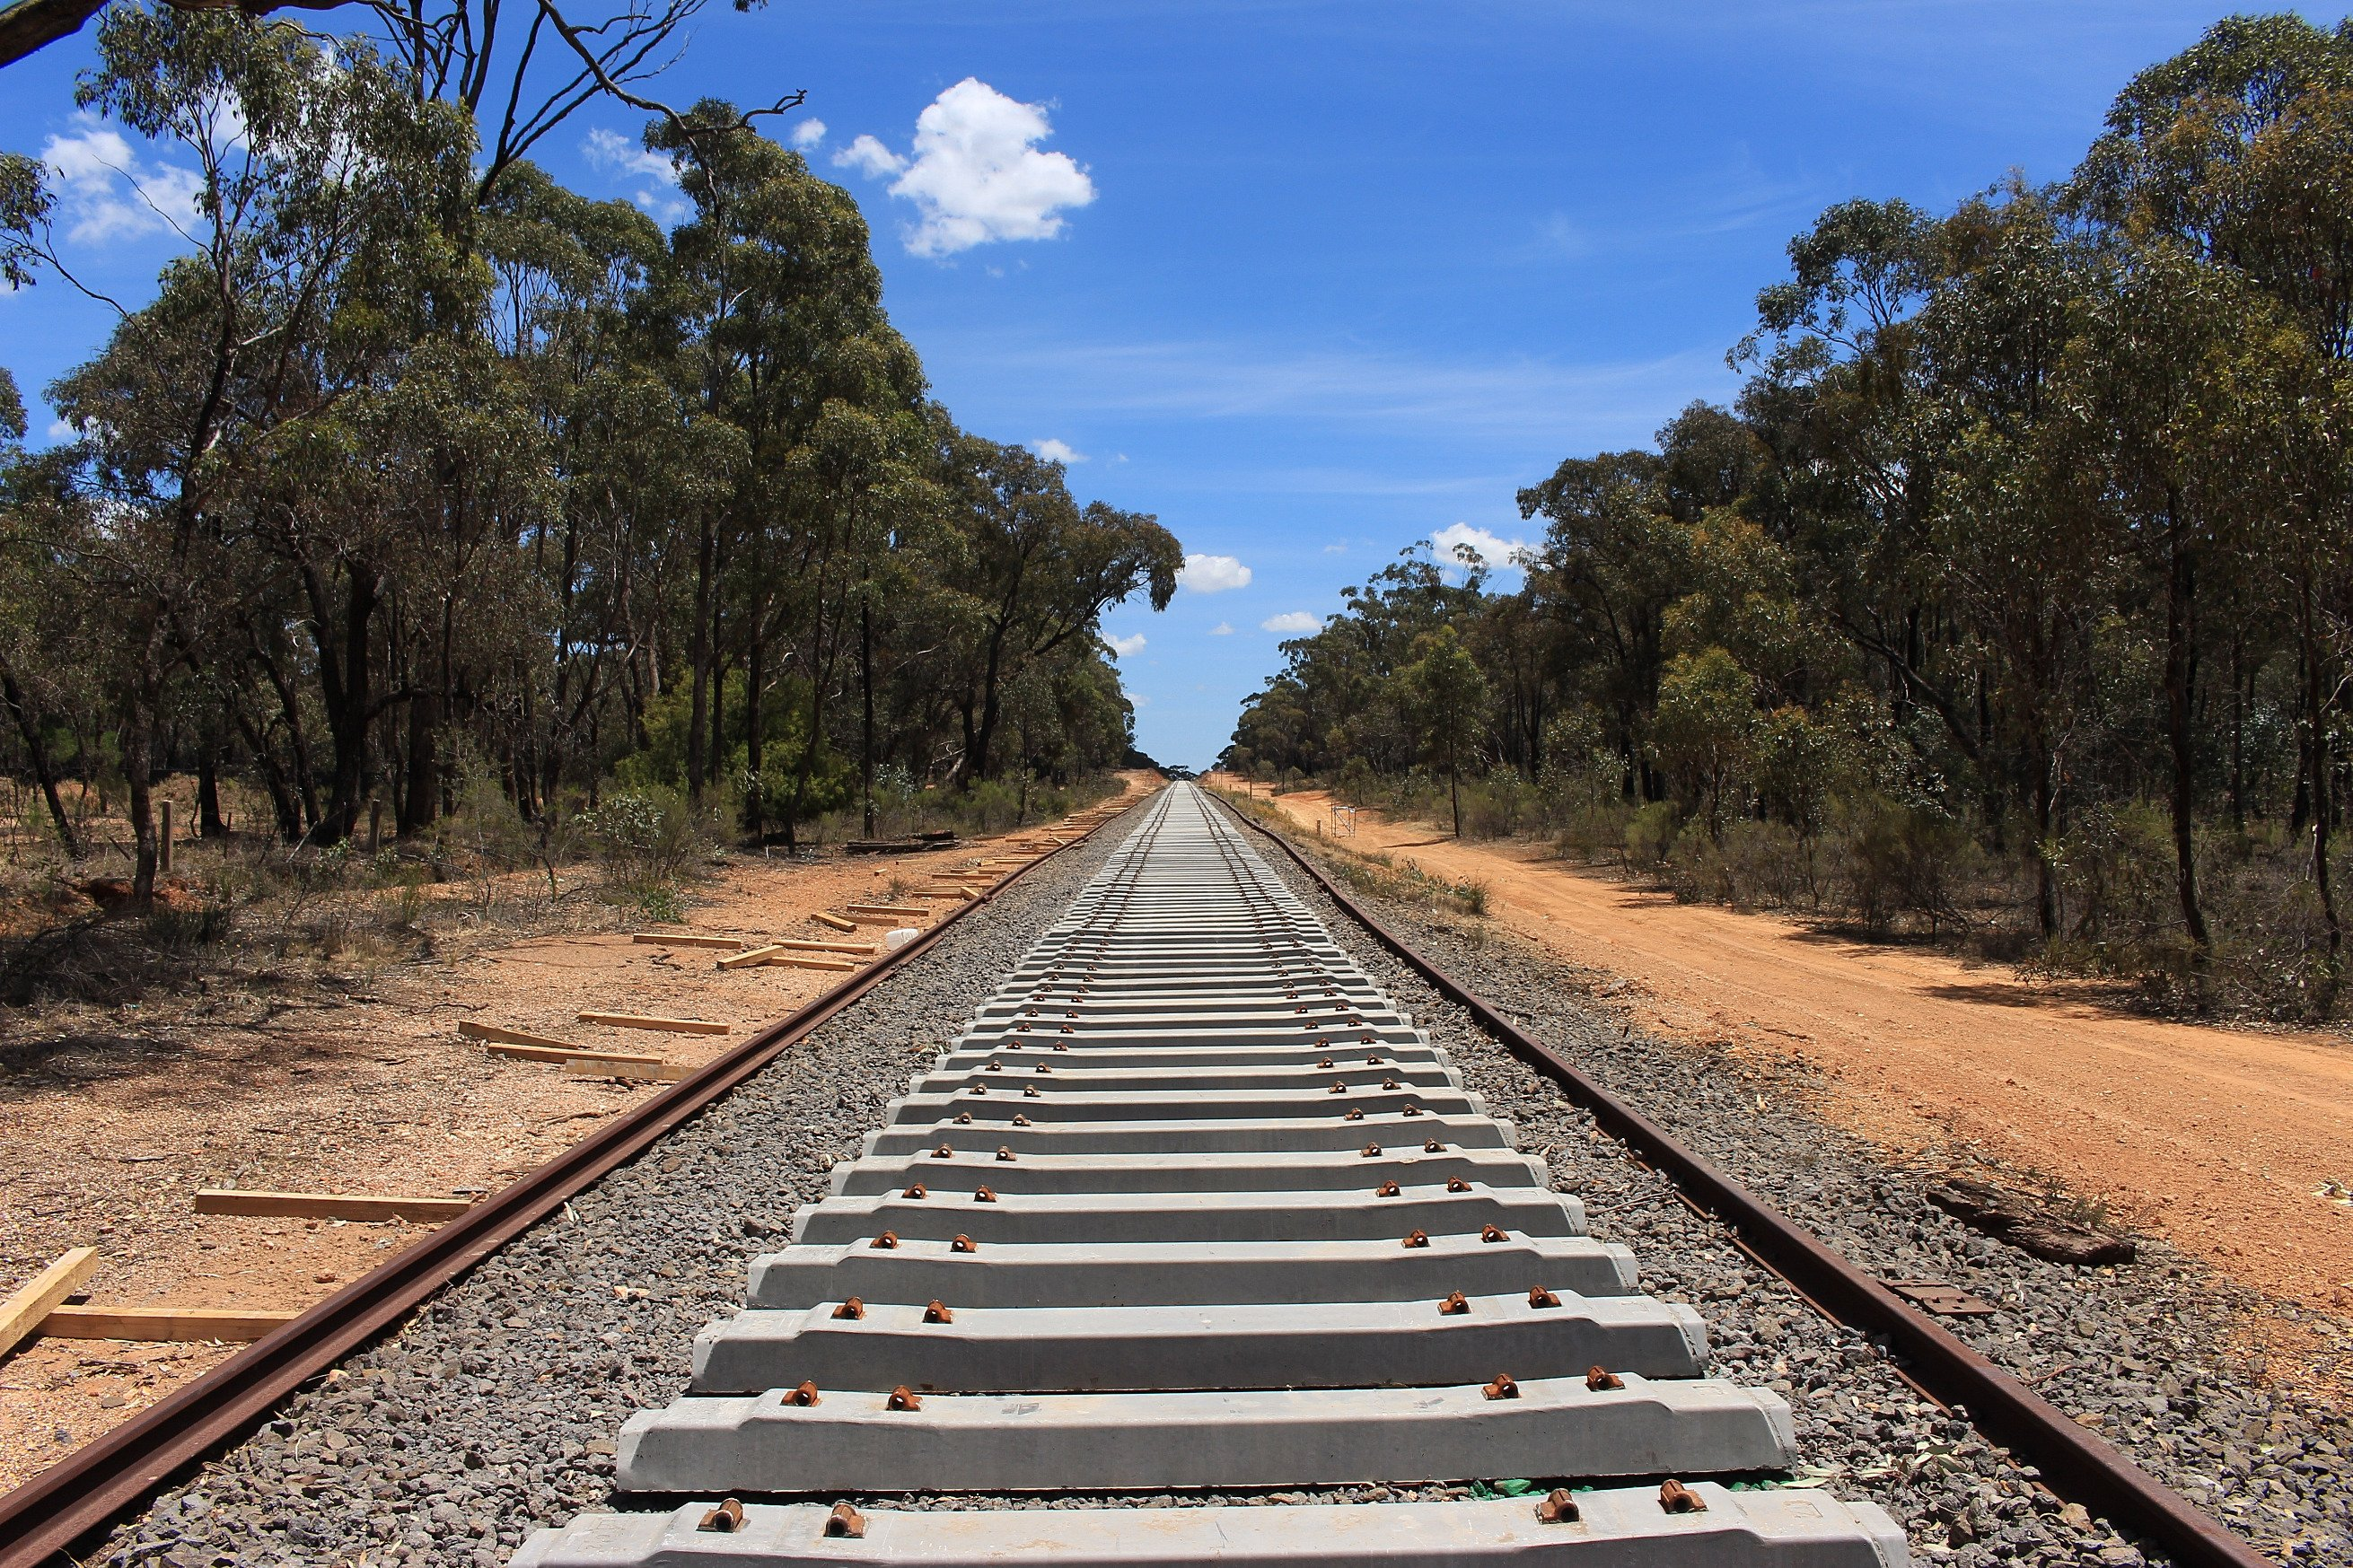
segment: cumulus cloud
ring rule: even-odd
[[[1146,646],[1147,639],[1144,634],[1139,633],[1123,637],[1113,637],[1103,638],[1105,644],[1116,657],[1124,657],[1134,654]]]
[[[1297,636],[1314,633],[1323,626],[1323,618],[1308,612],[1295,611],[1277,615],[1261,622],[1261,629],[1284,636]]]
[[[92,113],[77,113],[73,132],[47,138],[42,155],[56,184],[69,238],[79,244],[101,244],[169,231],[185,231],[197,220],[204,186],[201,175],[193,170],[143,159],[128,140]]]
[[[642,182],[632,198],[639,206],[664,223],[676,224],[683,219],[691,208],[677,194],[680,175],[675,161],[668,155],[658,153],[612,131],[596,127],[586,133],[581,150],[591,165],[623,181]]]
[[[1047,438],[1032,444],[1033,449],[1042,458],[1067,465],[1082,464],[1089,460],[1087,455],[1077,451],[1066,443],[1057,438]]]
[[[993,241],[1050,239],[1063,231],[1062,209],[1087,205],[1097,195],[1089,174],[1066,153],[1042,151],[1036,144],[1052,133],[1044,105],[1022,103],[969,77],[941,93],[919,116],[911,154],[900,155],[872,135],[861,135],[834,155],[833,163],[875,178],[895,174],[890,193],[915,204],[919,217],[904,237],[907,249],[917,255],[944,256]]]
[[[789,140],[795,147],[805,149],[812,148],[825,138],[828,128],[821,120],[812,118],[802,121],[795,126],[790,133]]]
[[[1201,594],[1212,594],[1247,587],[1252,580],[1252,570],[1232,556],[1192,552],[1187,556],[1178,576],[1179,587]]]
[[[1464,564],[1459,551],[1465,548],[1475,553],[1488,568],[1514,573],[1521,569],[1521,555],[1530,548],[1524,541],[1506,541],[1490,531],[1459,521],[1431,535],[1431,542],[1438,563],[1451,573],[1461,571]]]
[[[907,163],[871,134],[861,134],[831,156],[834,166],[853,168],[871,178],[905,170]]]
[[[1234,635],[1234,629],[1229,623],[1221,621],[1218,626],[1211,629],[1210,636],[1229,636]]]

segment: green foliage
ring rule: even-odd
[[[2321,1019],[2341,1011],[2344,789],[2353,774],[2353,34],[2284,16],[2228,17],[2191,48],[2133,79],[2072,183],[2039,190],[2014,177],[1939,216],[1901,200],[1839,202],[1789,242],[1788,274],[1758,293],[1756,328],[1731,353],[1750,376],[1733,408],[1692,405],[1659,430],[1654,449],[1573,456],[1517,499],[1544,531],[1510,593],[1472,570],[1457,584],[1419,551],[1377,575],[1314,636],[1284,644],[1285,668],[1243,710],[1231,755],[1274,777],[1296,769],[1403,809],[1452,816],[1458,832],[1548,833],[1565,855],[1624,858],[1690,897],[1795,908],[1875,931],[1963,935],[1990,951],[2135,982],[2165,1005]],[[1434,700],[1423,659],[1446,643],[1479,672]]]
[[[1664,862],[1680,838],[1682,812],[1673,801],[1657,801],[1645,805],[1635,811],[1623,828],[1623,844],[1628,861],[1639,866],[1656,866]]]
[[[610,883],[619,891],[638,899],[672,885],[706,844],[688,803],[677,790],[658,785],[613,792],[582,816],[582,825],[604,862]]]

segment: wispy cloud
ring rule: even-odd
[[[680,175],[675,161],[668,155],[658,153],[608,129],[592,128],[585,136],[581,150],[590,165],[622,182],[638,184],[632,197],[641,208],[664,224],[674,225],[683,221],[691,207],[678,193]]]
[[[1261,623],[1262,630],[1284,636],[1300,636],[1314,633],[1324,625],[1323,617],[1303,611],[1293,611],[1270,617]]]
[[[1042,342],[989,331],[958,334],[961,356],[987,364],[1002,384],[1032,383],[1059,400],[1095,411],[1161,418],[1269,421],[1289,419],[1407,430],[1416,437],[1471,435],[1509,443],[1646,440],[1663,418],[1694,395],[1729,396],[1737,384],[1722,364],[1722,345],[1711,342],[1642,360],[1579,363],[1531,355],[1500,355],[1479,361],[1377,350],[1306,347],[1290,349],[1216,340]]]
[[[1083,464],[1089,460],[1088,455],[1076,450],[1068,444],[1057,438],[1048,438],[1032,443],[1032,449],[1044,458],[1067,465]]]
[[[1221,637],[1234,635],[1234,629],[1229,623],[1221,621],[1218,626],[1212,628],[1209,635]]]
[[[58,191],[68,238],[79,245],[100,245],[164,233],[185,233],[195,223],[205,184],[196,171],[147,158],[122,135],[94,114],[82,110],[74,117],[75,130],[47,138],[41,154]]]

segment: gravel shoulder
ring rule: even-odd
[[[1588,1073],[1854,1261],[1883,1278],[1947,1279],[1999,1306],[1994,1315],[1945,1324],[2275,1558],[2295,1563],[2353,1563],[2353,1420],[2332,1389],[2277,1377],[2267,1346],[2345,1345],[2353,1325],[2236,1285],[2158,1240],[2134,1265],[2084,1269],[2046,1262],[1978,1234],[1926,1200],[1929,1174],[1820,1120],[1821,1079],[1795,1060],[1755,1062],[1647,1034],[1588,997],[1598,978],[1487,922],[1373,899],[1375,916],[1530,1033],[1575,1058]],[[1697,1303],[1707,1317],[1725,1375],[1788,1389],[1801,1432],[1833,1489],[1877,1500],[1905,1523],[1923,1560],[1959,1563],[2143,1562],[2138,1547],[2070,1509],[1960,1424],[1938,1418],[1871,1347],[1833,1328],[1729,1246],[1726,1231],[1692,1214],[1556,1089],[1388,955],[1281,856],[1266,852],[1363,964],[1452,1050],[1496,1113],[1518,1121],[1524,1146],[1552,1160],[1560,1186],[1586,1195],[1596,1234],[1636,1247],[1646,1289]]]

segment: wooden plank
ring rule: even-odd
[[[257,1341],[301,1314],[299,1310],[240,1310],[65,1306],[53,1309],[40,1323],[40,1332],[47,1337],[161,1342]]]
[[[923,918],[932,913],[927,908],[885,904],[850,903],[844,907],[852,916],[864,915]]]
[[[198,1214],[343,1219],[369,1221],[401,1220],[437,1222],[454,1218],[470,1206],[470,1199],[397,1194],[302,1193],[227,1189],[199,1189],[194,1196],[194,1209]]]
[[[919,910],[912,912],[886,913],[853,912],[849,917],[854,925],[893,927],[904,926],[911,921],[922,921],[929,918],[930,911]]]
[[[631,935],[632,942],[640,944],[733,950],[742,949],[746,943],[740,938],[699,934],[655,932],[636,932]]]
[[[616,1053],[584,1046],[539,1047],[492,1042],[485,1049],[491,1054],[521,1059],[560,1063],[582,1056],[596,1056],[607,1059],[616,1059]],[[643,1061],[656,1061],[663,1059],[658,1057],[646,1056],[635,1058]]]
[[[871,956],[877,951],[874,944],[800,939],[780,939],[773,945],[790,952],[812,952]]]
[[[97,1267],[100,1258],[97,1248],[85,1247],[69,1250],[0,1303],[0,1355],[5,1352],[28,1335],[37,1331],[41,1322],[65,1298],[73,1293]]]
[[[847,932],[856,930],[856,922],[826,911],[813,911],[809,917],[818,922],[836,930]]]
[[[576,1016],[580,1022],[613,1026],[691,1034],[723,1035],[731,1032],[732,1025],[704,1020],[582,1010]]]
[[[575,1057],[565,1062],[565,1070],[567,1077],[587,1077],[639,1081],[677,1082],[688,1076],[689,1069],[685,1065],[665,1061],[650,1063],[633,1058],[594,1057]]]
[[[822,954],[779,952],[770,955],[765,962],[770,964],[830,971],[848,971],[860,967],[856,961]]]
[[[462,1037],[489,1042],[497,1042],[567,1052],[575,1052],[589,1048],[562,1039],[503,1026],[468,1021],[459,1023],[458,1029]]]
[[[915,889],[916,896],[947,899],[951,898],[969,901],[977,896],[972,889],[960,887],[949,888],[934,888]]]
[[[717,960],[716,967],[723,971],[763,964],[770,956],[782,950],[774,944],[766,944]]]

